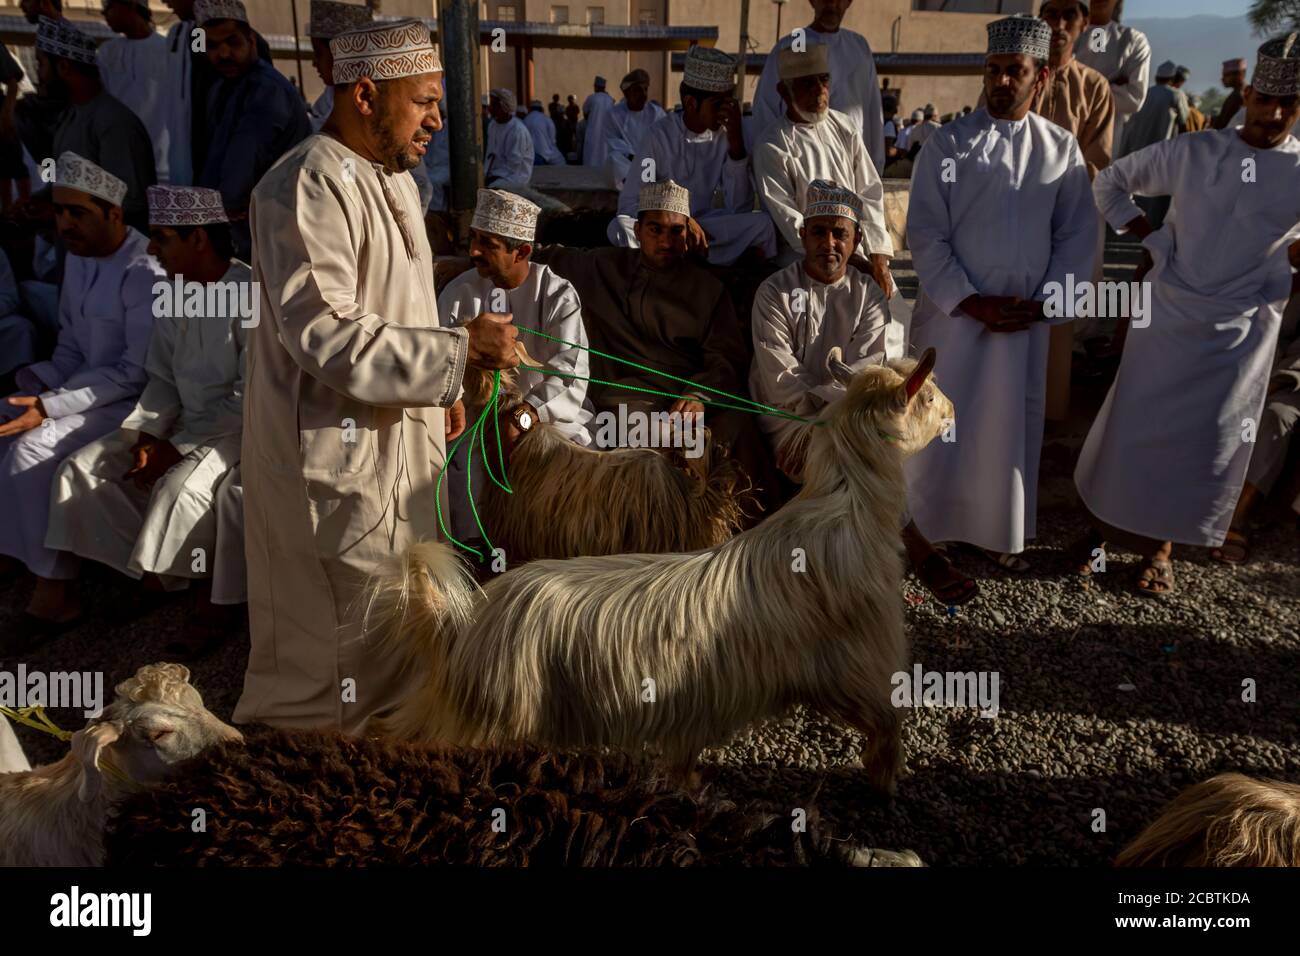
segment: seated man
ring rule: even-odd
[[[824,406],[844,395],[845,388],[830,372],[828,361],[832,349],[840,349],[842,362],[856,371],[874,362],[904,357],[905,328],[891,319],[884,294],[876,282],[849,264],[852,252],[861,240],[862,222],[869,217],[857,192],[820,179],[809,185],[799,236],[805,257],[768,278],[757,291],[753,308],[754,361],[750,378],[751,394],[760,402],[807,419],[815,418]],[[918,577],[940,602],[949,606],[965,603],[978,592],[975,582],[956,571],[928,542],[909,519],[902,535]],[[778,466],[792,480],[800,482],[809,428],[797,421],[767,415],[759,420],[777,455]]]
[[[532,261],[545,263],[574,285],[582,303],[584,324],[593,349],[675,376],[675,380],[614,361],[592,351],[592,378],[683,397],[665,398],[614,386],[592,384],[587,392],[596,410],[617,412],[620,404],[639,410],[703,414],[706,400],[737,404],[724,396],[742,391],[746,351],[730,296],[721,281],[686,259],[688,244],[692,242],[689,193],[673,181],[646,184],[640,188],[635,234],[637,248],[574,249],[556,246],[535,251]],[[716,409],[704,417],[715,438],[727,444],[758,490],[769,496],[775,492],[776,479],[751,414]]]
[[[680,92],[683,108],[656,122],[641,141],[619,196],[618,215],[611,221],[606,235],[615,246],[637,248],[638,199],[644,183],[673,181],[685,188],[691,199],[689,228],[696,241],[707,247],[709,262],[718,265],[731,265],[752,247],[766,260],[776,255],[776,239],[772,221],[766,214],[753,210],[754,192],[748,155],[744,144],[741,109],[733,96],[735,59],[715,49],[693,46],[688,52]],[[715,198],[721,194],[721,209]]]
[[[57,470],[50,509],[46,546],[103,563],[128,576],[156,575],[166,591],[184,589],[191,579],[206,581],[212,575],[216,538],[214,495],[223,478],[239,461],[242,426],[242,400],[247,324],[252,322],[249,266],[232,258],[230,226],[218,191],[196,187],[155,186],[148,190],[151,224],[149,248],[181,294],[162,286],[146,363],[148,381],[136,405],[117,430],[70,455]],[[164,651],[170,660],[189,660],[209,650],[223,635],[206,600],[206,586],[195,590],[195,613],[189,616],[189,630]]]
[[[480,190],[471,229],[470,257],[475,268],[452,280],[438,298],[438,313],[443,326],[460,326],[483,314],[510,314],[514,325],[521,330],[532,330],[585,347],[587,342],[578,294],[570,283],[545,265],[530,262],[539,207],[526,199],[504,191],[484,189]],[[541,363],[575,378],[519,370],[517,384],[535,418],[551,423],[555,429],[582,446],[591,443],[586,426],[592,415],[586,399],[589,364],[587,351],[523,332],[519,342]],[[466,451],[456,454],[448,469],[454,534],[472,536],[477,527],[464,499]],[[472,426],[482,409],[466,404],[467,422]],[[473,472],[477,502],[481,468]]]
[[[0,523],[0,555],[16,559],[37,576],[37,587],[15,633],[11,653],[71,626],[81,614],[67,587],[76,574],[76,557],[45,546],[52,482],[60,463],[74,451],[116,429],[133,407],[148,378],[144,366],[153,324],[154,284],[165,273],[147,253],[148,239],[125,223],[122,205],[127,183],[74,153],[64,153],[58,158],[52,195],[59,237],[68,250],[59,304],[60,333],[52,360],[20,368],[15,379],[20,392],[8,398],[9,412],[21,414],[0,426],[0,499],[6,512]]]
[[[870,257],[872,273],[888,298],[893,290],[888,266],[894,249],[885,224],[883,185],[860,134],[846,115],[829,108],[831,82],[825,45],[814,45],[802,53],[781,49],[778,88],[787,112],[767,128],[755,149],[754,164],[760,199],[783,238],[781,260],[785,265],[805,258],[799,235],[810,182],[823,179],[852,189],[864,199],[867,217],[862,226],[862,252]]]
[[[490,186],[527,186],[532,176],[534,161],[534,146],[532,137],[522,120],[515,116],[515,98],[512,91],[502,88],[492,90],[489,98],[490,118],[487,131],[484,170],[484,182]]]
[[[665,117],[666,113],[659,105],[648,100],[649,75],[644,69],[636,69],[626,74],[620,85],[624,99],[602,114],[600,134],[604,142],[604,154],[609,166],[615,189],[622,190],[632,161],[643,139],[651,127]]]
[[[1253,507],[1268,497],[1284,472],[1300,418],[1300,292],[1292,296],[1283,319],[1283,333],[1279,340],[1267,397],[1245,481],[1223,545],[1211,551],[1212,558],[1229,564],[1244,564],[1249,558],[1248,528]]]

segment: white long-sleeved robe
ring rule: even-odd
[[[967,542],[993,551],[1018,553],[1035,534],[1037,478],[1043,427],[1049,325],[1069,320],[1064,316],[1017,333],[993,333],[958,307],[971,294],[1044,300],[1046,283],[1090,280],[1096,251],[1097,217],[1086,167],[1074,135],[1034,113],[1017,122],[994,119],[982,108],[935,131],[918,157],[912,181],[907,233],[921,287],[911,329],[913,349],[937,348],[936,380],[955,405],[955,441],[936,441],[907,462],[908,498],[916,524],[930,540]]]
[[[444,457],[444,411],[458,398],[468,350],[467,332],[439,327],[430,251],[414,180],[372,164],[337,140],[317,133],[293,148],[263,177],[253,194],[249,221],[254,241],[253,279],[260,287],[260,321],[250,334],[241,459],[252,650],[235,721],[259,720],[278,726],[331,726],[354,732],[371,714],[391,706],[406,689],[398,662],[364,640],[358,603],[367,575],[417,540],[439,536],[435,479]]]
[[[565,160],[556,143],[556,132],[554,122],[543,111],[534,109],[529,111],[522,121],[529,131],[533,143],[535,163],[539,162],[544,165],[565,165]]]
[[[15,378],[21,394],[39,395],[48,418],[41,425],[20,435],[0,439],[0,501],[6,502],[7,516],[0,524],[0,552],[22,561],[35,575],[52,579],[72,579],[79,564],[74,556],[45,547],[53,479],[61,462],[74,451],[116,429],[131,410],[147,379],[145,364],[153,323],[153,285],[165,273],[147,252],[148,238],[130,228],[121,247],[101,259],[68,254],[59,299],[59,337],[52,359],[19,369]]]
[[[248,601],[246,561],[244,547],[244,519],[242,478],[240,468],[237,464],[223,478],[217,490],[214,505],[216,517],[216,542],[212,568],[212,586],[210,600],[215,605],[242,604]]]
[[[1151,49],[1146,36],[1139,31],[1113,20],[1102,28],[1086,24],[1075,48],[1075,56],[1082,63],[1098,71],[1109,81],[1115,107],[1113,150],[1118,154],[1123,142],[1124,131],[1128,121],[1142,106],[1148,93],[1151,79]],[[1113,81],[1123,76],[1127,82],[1118,85]]]
[[[631,111],[625,99],[603,114],[600,134],[604,143],[604,159],[609,164],[615,189],[621,189],[627,177],[631,162],[645,136],[656,123],[668,114],[655,103],[647,102],[640,111]]]
[[[516,117],[511,117],[505,125],[493,119],[488,126],[484,172],[484,181],[488,186],[527,185],[531,178],[534,161],[534,149],[532,137],[524,123]]]
[[[753,361],[750,374],[750,392],[755,400],[805,418],[814,417],[823,406],[844,395],[845,387],[829,373],[827,361],[831,348],[841,348],[841,361],[858,371],[875,360],[902,358],[905,352],[905,329],[893,319],[883,292],[871,277],[850,266],[838,282],[827,284],[812,278],[799,260],[764,280],[755,296],[752,313]],[[760,416],[758,422],[776,450],[800,424],[774,416]]]
[[[846,115],[831,108],[824,120],[816,123],[795,122],[784,116],[766,130],[754,150],[754,172],[761,203],[772,219],[783,241],[782,259],[788,263],[803,258],[803,246],[799,236],[809,183],[822,178],[854,190],[863,198],[866,212],[861,251],[893,256],[893,246],[887,230],[884,212],[884,187],[859,134]]]
[[[603,149],[604,140],[601,134],[604,113],[613,108],[615,104],[613,97],[604,91],[592,92],[584,101],[582,111],[585,122],[585,133],[582,152],[582,164],[586,166],[603,167],[607,161]]]
[[[765,213],[752,211],[754,194],[748,154],[744,159],[731,159],[725,130],[692,133],[685,125],[682,114],[675,112],[658,121],[643,139],[619,196],[618,213],[606,230],[610,242],[616,246],[637,248],[634,230],[643,170],[652,170],[652,181],[672,180],[689,190],[691,213],[709,236],[708,261],[718,265],[730,265],[750,247],[759,247],[767,259],[776,254],[776,235],[771,219]],[[715,193],[721,193],[721,208],[715,208]]]
[[[169,134],[171,147],[168,163],[168,182],[175,185],[190,185],[194,182],[193,155],[193,62],[191,56],[191,46],[195,25],[193,21],[185,20],[173,24],[166,35],[168,66],[166,94],[174,120],[170,122]]]
[[[217,299],[214,314],[186,315],[179,305],[156,317],[146,362],[149,379],[135,407],[115,432],[88,444],[64,460],[55,479],[45,546],[103,563],[132,578],[157,573],[168,588],[184,588],[187,579],[203,579],[212,575],[217,533],[214,499],[221,480],[239,461],[247,333],[246,318],[227,306],[234,299]],[[169,442],[182,457],[148,492],[122,477],[133,464],[132,447],[143,433]],[[216,288],[237,289],[252,279],[248,265],[234,260]]]
[[[439,297],[439,314],[444,326],[462,325],[483,312],[509,312],[518,328],[529,329],[585,347],[588,341],[582,318],[582,307],[573,285],[546,266],[531,262],[528,278],[514,290],[499,289],[472,269],[451,280]],[[515,373],[523,399],[536,408],[540,418],[575,443],[586,446],[592,441],[587,427],[594,413],[586,399],[589,353],[522,332],[519,337],[532,356],[545,365],[583,378],[569,378],[524,371]],[[463,447],[448,469],[453,527],[458,538],[477,534],[477,527],[467,506],[464,489],[466,456]],[[472,473],[476,503],[480,501],[479,492],[486,480],[478,456]],[[482,408],[467,407],[468,425],[472,425]],[[492,433],[487,432],[491,451]]]
[[[311,106],[309,110],[309,120],[313,132],[319,132],[333,110],[334,100],[334,87],[327,85]]]
[[[36,325],[20,312],[22,306],[20,292],[6,254],[0,249],[0,375],[32,363],[36,356]]]
[[[1122,158],[1098,176],[1094,195],[1108,222],[1119,231],[1141,213],[1130,195],[1173,195],[1179,214],[1143,242],[1156,264],[1146,278],[1152,297],[1149,326],[1129,328],[1119,372],[1083,446],[1075,476],[1082,501],[1101,521],[1157,540],[1209,546],[1222,544],[1245,478],[1253,446],[1245,438],[1253,421],[1257,430],[1264,405],[1276,341],[1292,278],[1286,248],[1300,236],[1300,143],[1292,136],[1272,150],[1253,150],[1232,128],[1176,138]],[[1242,182],[1248,159],[1253,162],[1253,181]]]
[[[847,115],[860,133],[873,164],[879,173],[885,166],[884,117],[877,71],[870,45],[861,34],[842,28],[832,34],[804,27],[804,38],[808,45],[827,44],[831,80],[830,107]],[[756,140],[785,113],[786,107],[778,92],[778,51],[789,48],[794,34],[788,34],[779,40],[767,57],[753,99],[753,113]]]
[[[153,33],[139,40],[121,36],[105,41],[95,52],[105,90],[127,106],[141,119],[152,141],[157,179],[162,183],[173,183],[172,162],[176,150],[173,137],[180,135],[188,142],[190,117],[188,111],[182,110],[182,93],[172,86],[179,68],[175,61],[183,57],[188,61],[189,48],[175,55],[170,52],[168,39],[161,34]]]

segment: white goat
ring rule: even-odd
[[[899,714],[890,703],[891,675],[907,668],[898,532],[904,499],[902,461],[938,435],[953,406],[929,379],[935,358],[932,349],[920,360],[854,372],[834,358],[829,366],[848,392],[822,412],[821,427],[810,428],[804,486],[796,498],[757,527],[714,547],[688,554],[639,554],[537,561],[503,574],[478,591],[446,545],[430,542],[413,547],[391,571],[372,582],[368,620],[375,634],[396,645],[423,677],[415,691],[373,728],[405,739],[474,746],[524,740],[555,748],[656,746],[680,772],[689,773],[701,748],[724,742],[750,722],[779,714],[800,703],[844,721],[870,737],[861,758],[871,784],[889,791],[902,764]]]
[[[241,739],[242,735],[206,710],[199,692],[188,683],[189,670],[177,663],[142,666],[134,676],[116,686],[117,697],[102,715],[72,736],[69,754],[58,762],[27,771],[0,774],[0,866],[97,866],[103,861],[102,836],[105,817],[112,806],[134,788],[162,780],[173,765],[191,757],[220,740]]]

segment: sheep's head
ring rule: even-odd
[[[871,367],[856,373],[839,359],[839,349],[833,349],[828,360],[828,367],[832,375],[847,388],[845,399],[837,403],[832,426],[851,433],[851,442],[859,449],[883,439],[907,457],[920,451],[944,430],[946,424],[954,420],[954,410],[951,402],[940,390],[932,375],[936,357],[934,349],[928,349],[919,360],[908,359],[894,360],[883,366]]]
[[[243,739],[241,734],[208,711],[198,691],[189,682],[190,671],[179,664],[167,663],[142,666],[134,676],[116,686],[117,697],[99,720],[73,736],[72,747],[84,767],[80,794],[85,801],[96,796],[102,783],[102,772],[117,770],[137,784],[151,784],[165,778],[171,766],[195,756],[209,746],[222,741]]]

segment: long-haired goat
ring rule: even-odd
[[[106,828],[107,864],[143,866],[792,866],[920,866],[915,853],[868,849],[833,837],[820,822],[814,804],[801,800],[808,812],[806,829],[792,827],[789,813],[744,808],[709,794],[683,791],[640,761],[623,754],[551,754],[527,746],[496,749],[432,749],[381,739],[359,739],[331,733],[250,729],[244,742],[215,746],[177,770],[172,778],[132,796],[117,807]],[[198,805],[208,810],[208,826],[202,835],[191,831],[191,811]]]
[[[679,448],[627,448],[596,450],[573,443],[545,422],[535,422],[510,450],[508,472],[513,494],[501,490],[491,481],[480,482],[481,517],[494,545],[503,549],[512,565],[543,558],[563,558],[636,552],[657,553],[692,551],[721,543],[737,532],[743,519],[738,498],[745,491],[739,468],[705,428],[699,456],[691,459]],[[490,396],[490,374],[470,369],[466,373],[466,400],[471,409],[481,409]],[[503,372],[497,406],[505,414],[522,399],[512,372]]]
[[[907,666],[898,533],[904,498],[902,462],[937,436],[953,407],[929,378],[935,360],[932,349],[921,359],[853,372],[835,359],[830,369],[846,386],[846,396],[822,410],[821,427],[812,428],[803,487],[794,499],[760,525],[720,545],[691,554],[639,554],[533,562],[490,581],[480,592],[448,547],[435,542],[415,546],[371,583],[367,616],[372,635],[396,645],[422,676],[417,688],[375,728],[404,739],[472,746],[525,740],[556,748],[656,746],[679,771],[689,772],[702,748],[722,742],[750,723],[802,704],[844,721],[870,737],[861,757],[872,784],[890,791],[902,761],[899,715],[890,702],[891,676]]]
[[[134,676],[116,686],[116,699],[101,715],[71,737],[70,752],[62,760],[30,771],[0,774],[0,866],[96,866],[102,862],[103,823],[111,808],[136,787],[162,780],[171,767],[219,741],[240,739],[240,733],[207,711],[198,691],[188,683],[189,671],[179,664],[166,663],[141,667]]]
[[[1114,861],[1118,867],[1300,867],[1300,785],[1270,780],[1256,780],[1237,773],[1225,773],[1185,789]]]

